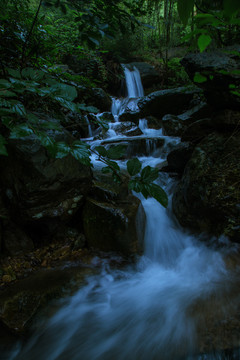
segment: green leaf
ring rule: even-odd
[[[199,36],[198,41],[198,45],[200,52],[203,52],[211,42],[212,40],[212,38],[208,35],[203,34]]]
[[[132,190],[138,193],[141,192],[142,187],[141,178],[139,177],[136,178],[129,181],[128,186],[129,190]]]
[[[178,4],[177,5],[179,16],[181,20],[184,25],[185,26],[186,26],[191,13],[194,5],[194,0],[178,0]]]
[[[54,156],[56,158],[62,158],[70,154],[71,148],[67,143],[63,142],[56,142],[54,148],[53,147],[50,151],[53,157]],[[52,149],[52,153],[51,151]]]
[[[76,111],[76,107],[75,103],[74,103],[71,101],[69,101],[60,97],[54,97],[54,99],[58,102],[64,107],[74,112]]]
[[[159,186],[156,184],[149,184],[148,189],[150,197],[151,196],[156,199],[159,203],[165,207],[167,207],[168,203],[168,197],[164,190]]]
[[[129,160],[127,163],[127,167],[128,173],[132,176],[134,176],[140,172],[142,165],[138,158],[136,158]]]
[[[91,162],[90,161],[90,157],[89,146],[85,143],[78,141],[77,141],[72,144],[70,153],[71,153],[74,158],[82,163],[82,164],[90,166]]]
[[[108,151],[107,149],[107,154],[108,158],[115,160],[121,159],[125,154],[126,152],[126,146],[124,145],[119,145],[115,146],[112,146]]]
[[[48,150],[50,154],[55,156],[56,152],[56,144],[53,138],[52,138],[47,134],[44,132],[42,132],[38,131],[40,132],[35,132],[42,145]]]
[[[10,82],[9,81],[4,79],[0,79],[0,88],[3,89],[3,88],[6,89],[10,88],[12,86]]]
[[[99,154],[100,155],[104,157],[107,156],[107,150],[102,146],[98,146],[93,149],[96,150]]]
[[[10,76],[15,77],[13,78],[21,79],[21,74],[19,70],[12,69],[8,68],[7,70]]]
[[[22,70],[22,77],[26,79],[37,81],[41,80],[45,77],[45,73],[43,71],[32,68],[26,68]]]
[[[106,162],[109,166],[111,168],[115,169],[116,171],[120,171],[120,168],[118,164],[114,161],[112,161],[107,159],[105,160]]]
[[[158,177],[159,170],[157,168],[153,168],[149,166],[144,167],[141,173],[141,178],[144,182],[148,182],[148,183],[153,181],[157,179]]]
[[[76,88],[73,86],[61,83],[55,83],[55,84],[51,86],[51,93],[54,94],[54,97],[59,97],[64,99],[68,101],[73,101],[78,95]]]
[[[0,134],[0,155],[4,155],[6,156],[8,155],[7,150],[5,146],[5,145],[7,142],[5,138]]]
[[[81,110],[92,113],[99,113],[99,109],[95,108],[97,107],[91,106],[87,106],[84,104],[76,104],[76,108],[79,110]]]
[[[7,90],[0,90],[0,97],[16,97],[16,94],[14,92]]]
[[[33,130],[30,128],[29,128],[28,124],[24,123],[25,124],[21,124],[17,125],[11,129],[11,132],[9,137],[12,139],[17,139],[19,138],[28,136],[33,134]]]
[[[197,72],[198,73],[195,73],[193,81],[197,83],[202,83],[207,81],[207,77],[204,76]]]

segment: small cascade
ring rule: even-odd
[[[130,71],[126,66],[124,66],[124,70],[126,81],[128,96],[128,98],[138,98],[144,96],[144,92],[143,88],[139,71],[134,65],[134,71]]]
[[[87,116],[86,114],[84,117],[88,125],[88,135],[89,139],[91,137],[93,137],[92,128],[91,130],[91,125]]]

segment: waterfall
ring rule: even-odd
[[[143,96],[144,96],[144,92],[143,88],[139,71],[134,65],[134,71],[130,71],[126,66],[124,66],[124,70],[127,88],[128,94],[128,98],[137,98]]]
[[[175,221],[171,213],[171,208],[165,209],[154,198],[144,199],[140,196],[146,214],[145,247],[144,255],[140,259],[136,265],[129,266],[125,269],[109,271],[108,267],[103,267],[101,274],[89,278],[87,284],[65,302],[61,309],[36,332],[28,343],[20,349],[19,353],[11,358],[18,360],[119,360],[169,360],[190,359],[190,355],[194,353],[197,334],[195,317],[191,311],[200,299],[208,298],[219,289],[224,288],[227,274],[221,253],[204,246],[196,237],[187,234]],[[144,95],[140,84],[137,68],[132,72],[125,68],[125,73],[128,90],[128,97],[136,97]],[[167,174],[162,174],[158,180],[171,199],[174,182]],[[141,156],[143,166],[155,164],[160,161],[153,157]],[[113,106],[112,113],[117,117],[121,110],[121,102],[117,100]],[[159,130],[148,129],[146,120],[140,120],[140,127],[145,131],[158,131],[158,135],[163,136]],[[166,138],[166,143],[174,144],[175,139]],[[163,152],[161,158],[166,159],[167,154]],[[121,167],[126,166],[124,162],[118,162]]]

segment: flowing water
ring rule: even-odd
[[[197,332],[196,320],[191,309],[201,299],[206,299],[222,291],[228,275],[221,253],[207,247],[196,238],[183,231],[174,219],[171,212],[171,207],[165,209],[153,198],[141,199],[146,215],[145,246],[144,254],[135,265],[130,265],[125,269],[117,270],[109,269],[108,265],[104,266],[100,275],[92,276],[88,279],[88,284],[64,302],[60,309],[51,319],[44,322],[24,347],[19,346],[9,359],[26,360],[163,360],[190,359],[196,350]],[[143,95],[139,74],[136,69],[132,72],[125,68],[125,72],[128,88],[128,98],[123,100],[114,99],[112,111],[116,121],[130,98],[136,98]],[[149,164],[153,166],[166,159],[166,145],[179,142],[177,138],[166,138],[166,144],[159,156],[154,156],[154,149],[150,149],[150,155],[139,157],[145,166]],[[158,180],[168,193],[170,200],[175,183],[168,175],[162,174]],[[145,135],[162,136],[162,132],[158,130],[148,129],[146,120],[141,119],[139,125]],[[116,134],[110,131],[108,135],[111,139],[116,139]],[[118,163],[124,168],[127,164],[123,161]],[[201,359],[209,359],[212,357],[201,357]]]

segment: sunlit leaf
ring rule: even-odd
[[[195,73],[193,80],[194,82],[198,83],[202,83],[207,81],[207,77],[204,76],[199,73]]]
[[[211,42],[212,40],[212,38],[208,35],[203,34],[199,36],[198,41],[198,45],[200,52],[203,52]]]

